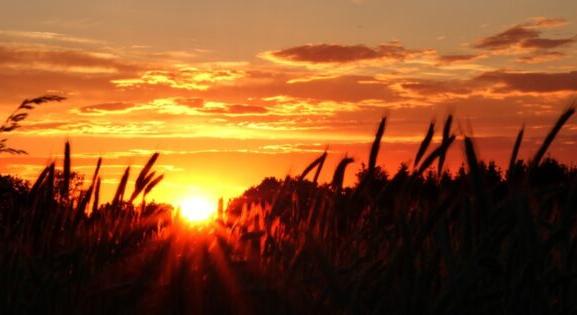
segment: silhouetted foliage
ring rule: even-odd
[[[547,149],[572,113],[570,108],[559,119],[529,164],[516,158],[523,137],[518,135],[506,173],[494,163],[479,160],[473,137],[463,137],[465,163],[453,175],[443,168],[446,154],[457,137],[451,132],[453,116],[446,118],[441,142],[427,154],[434,129],[431,124],[412,167],[402,163],[395,174],[388,174],[376,163],[386,120],[380,122],[367,162],[356,175],[358,180],[351,188],[342,185],[351,158],[342,158],[329,185],[316,183],[327,153],[314,160],[297,178],[274,179],[270,176],[235,199],[211,226],[195,229],[186,226],[172,207],[147,202],[144,196],[164,178],[151,170],[159,155],[153,155],[137,176],[131,193],[129,167],[124,173],[111,203],[100,204],[100,159],[87,189],[72,169],[70,147],[66,144],[64,170],[57,170],[54,163],[47,166],[32,185],[8,176],[0,176],[0,307],[3,314],[72,313],[91,314],[128,313],[167,314],[574,314],[577,310],[577,170],[545,157]],[[315,169],[313,181],[305,179]]]
[[[24,100],[16,109],[5,121],[4,124],[0,125],[0,154],[4,153],[15,154],[27,154],[27,152],[23,150],[10,147],[7,143],[7,139],[2,135],[13,131],[21,127],[20,122],[27,118],[29,114],[29,111],[33,110],[35,107],[45,103],[54,102],[60,102],[66,99],[65,98],[57,95],[46,95],[40,97]]]

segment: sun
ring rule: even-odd
[[[216,216],[217,210],[217,203],[209,198],[201,196],[190,196],[182,199],[179,204],[180,210],[180,216],[185,220],[191,223],[195,224],[208,222]]]

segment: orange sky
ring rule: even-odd
[[[298,173],[328,146],[331,155],[323,178],[329,181],[333,166],[347,153],[358,161],[350,168],[348,182],[352,182],[355,171],[366,158],[369,144],[380,117],[385,114],[390,117],[379,162],[391,171],[411,160],[431,118],[440,122],[448,112],[455,113],[460,130],[473,130],[483,157],[505,162],[518,128],[525,122],[528,135],[522,153],[527,158],[560,112],[575,98],[577,87],[577,1],[522,1],[508,4],[503,1],[405,1],[401,4],[388,1],[176,1],[100,1],[89,4],[57,0],[53,1],[23,1],[3,5],[0,14],[0,112],[5,118],[22,99],[50,93],[66,96],[69,100],[36,108],[20,129],[11,135],[8,142],[31,153],[27,156],[0,156],[0,172],[33,178],[48,161],[61,159],[65,139],[71,140],[75,170],[90,175],[98,156],[104,156],[103,174],[106,191],[112,190],[126,164],[138,168],[154,150],[162,153],[157,168],[167,176],[154,197],[168,202],[188,194],[232,197],[265,177]],[[577,124],[573,118],[553,146],[553,155],[569,163],[576,159]],[[453,147],[451,165],[460,165],[461,149]]]

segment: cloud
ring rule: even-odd
[[[233,85],[219,86],[213,88],[206,91],[202,92],[203,98],[216,99],[226,99],[228,103],[238,102],[238,99],[262,99],[282,95],[294,98],[317,100],[324,100],[336,102],[359,102],[365,100],[395,100],[397,93],[381,82],[375,80],[373,76],[355,75],[350,75],[302,80],[296,80],[298,77],[280,73],[276,73],[265,79],[262,78],[263,74],[258,74],[259,77],[253,80],[240,81]]]
[[[444,64],[449,64],[461,62],[466,62],[481,58],[484,55],[474,54],[454,54],[452,55],[442,55],[438,57],[439,63]]]
[[[502,100],[512,96],[532,95],[536,97],[546,97],[543,93],[560,93],[565,95],[577,90],[577,71],[567,72],[513,72],[501,70],[486,72],[468,79],[439,79],[407,78],[399,80],[389,80],[385,82],[390,85],[407,101],[411,100],[416,101],[421,100],[433,104],[446,101],[451,99],[458,100],[475,96]]]
[[[539,17],[535,17],[530,19],[529,20],[529,21],[523,24],[521,24],[529,28],[533,27],[540,28],[551,28],[563,26],[567,24],[568,24],[566,20],[562,18],[553,18]]]
[[[106,42],[99,40],[76,37],[58,33],[50,32],[17,31],[0,30],[0,38],[12,38],[33,40],[37,42],[39,41],[56,42],[78,44],[103,45]]]
[[[156,99],[149,102],[138,103],[118,102],[114,102],[91,105],[73,109],[72,112],[85,116],[103,116],[116,115],[135,114],[139,112],[147,114],[154,113],[166,113],[178,115],[196,113],[195,111],[188,106],[175,103],[174,99],[168,98],[161,99]]]
[[[447,95],[451,94],[458,95],[465,95],[472,94],[475,88],[470,81],[462,80],[437,80],[415,79],[403,80],[399,85],[403,90],[409,90],[420,95],[434,95],[443,94]]]
[[[431,49],[408,49],[395,42],[379,46],[326,44],[298,46],[268,53],[275,63],[251,62],[194,62],[194,54],[134,52],[120,48],[113,50],[85,50],[43,46],[0,44],[0,70],[13,69],[0,72],[0,91],[4,95],[28,97],[49,89],[62,89],[71,97],[64,110],[51,110],[35,113],[45,124],[30,124],[29,134],[81,135],[85,134],[126,135],[140,135],[144,138],[222,136],[239,138],[264,138],[275,130],[275,136],[316,139],[357,137],[386,110],[394,111],[393,118],[403,126],[396,137],[422,131],[422,124],[438,113],[454,108],[464,117],[480,120],[485,132],[500,132],[508,127],[507,119],[517,122],[539,115],[551,117],[561,102],[576,86],[575,72],[547,72],[546,67],[531,66],[532,72],[512,71],[523,66],[512,67],[509,58],[495,58],[481,64],[476,60],[497,56],[490,49],[474,50],[443,55]],[[559,52],[557,48],[533,48],[556,46],[550,42],[542,43],[537,40],[556,40],[540,34],[547,28],[560,26],[562,22],[549,20],[533,20],[519,26],[534,35],[522,37],[524,53],[516,56],[525,63],[536,63],[562,57],[570,52]],[[110,72],[76,72],[69,70],[75,67],[82,69],[110,69]],[[296,68],[283,67],[282,63],[304,65]],[[563,71],[574,71],[567,62]],[[524,108],[525,104],[535,104],[534,108]],[[553,106],[544,110],[543,105]],[[70,105],[78,105],[70,111]]]
[[[267,109],[261,106],[249,105],[236,104],[234,105],[228,105],[216,107],[207,107],[199,108],[198,111],[206,113],[217,114],[259,114],[266,113]]]
[[[122,112],[124,113],[129,111],[130,109],[135,108],[135,104],[129,103],[116,102],[114,103],[105,103],[86,106],[80,108],[79,110],[81,113],[92,114],[101,114],[113,112]]]
[[[482,74],[475,79],[475,80],[483,82],[500,83],[505,85],[504,89],[514,90],[524,92],[540,92],[577,91],[577,71],[554,73],[524,72],[514,72],[496,71]]]
[[[532,19],[524,23],[518,24],[499,33],[478,40],[472,47],[485,50],[498,54],[515,54],[539,51],[548,51],[552,49],[558,49],[567,47],[575,43],[577,40],[576,36],[561,38],[546,38],[542,36],[543,30],[548,28],[559,27],[565,25],[566,21],[562,19],[553,19],[540,17]]]
[[[23,131],[44,130],[51,129],[58,129],[67,125],[70,122],[62,121],[30,121],[20,130]]]
[[[520,45],[525,48],[548,49],[557,48],[562,46],[566,46],[575,42],[575,37],[570,37],[572,38],[556,39],[534,38],[525,40]]]
[[[395,41],[373,47],[362,45],[316,44],[310,44],[273,51],[267,51],[259,54],[259,57],[277,64],[295,66],[303,66],[310,70],[318,70],[317,76],[323,77],[318,74],[323,72],[325,76],[335,76],[358,73],[359,70],[367,70],[388,67],[392,71],[398,71],[400,63],[405,67],[413,67],[419,71],[428,66],[445,66],[457,64],[464,66],[475,65],[474,61],[489,56],[485,53],[468,53],[441,55],[437,50],[429,48],[417,49],[409,49]]]
[[[377,81],[371,76],[357,76],[350,75],[333,78],[321,79],[304,82],[298,82],[287,85],[285,90],[287,95],[304,98],[311,98],[323,100],[330,100],[338,102],[352,102],[372,99],[387,100],[391,100],[395,98],[394,92],[387,86]]]
[[[23,128],[16,133],[38,136],[59,135],[112,135],[122,137],[128,137],[136,135],[148,135],[153,136],[159,134],[159,129],[164,126],[165,122],[153,121],[98,121],[76,120],[73,122],[65,122],[43,123],[33,124],[31,128]]]
[[[39,71],[62,72],[97,74],[111,74],[134,71],[137,67],[131,63],[121,62],[117,56],[110,54],[60,48],[56,47],[11,45],[5,44],[0,46],[0,68],[30,71],[33,70]]]
[[[190,108],[202,108],[204,104],[204,100],[200,98],[179,98],[175,99],[175,101],[176,105],[177,104],[186,106]]]
[[[566,54],[564,53],[559,52],[555,51],[544,51],[540,52],[536,52],[522,56],[517,59],[520,63],[534,64],[546,62],[551,61],[558,60],[566,56]]]
[[[234,81],[244,76],[244,72],[240,70],[230,69],[204,69],[188,66],[179,66],[175,69],[165,70],[156,70],[146,71],[136,78],[122,79],[111,80],[117,87],[126,88],[136,87],[148,85],[161,85],[168,86],[175,89],[194,90],[205,90],[214,85],[221,84]]]
[[[364,45],[315,44],[312,44],[293,47],[275,51],[269,51],[261,54],[262,58],[278,63],[299,64],[339,64],[348,63],[371,60],[392,61],[401,61],[405,59],[419,54],[419,51],[410,50],[405,48],[397,42],[391,42],[389,43],[380,45],[375,47],[371,47]]]
[[[229,104],[218,102],[206,102],[200,98],[160,98],[148,102],[136,104],[131,103],[117,102],[106,103],[84,106],[72,111],[85,116],[105,116],[113,114],[134,114],[141,111],[146,117],[151,117],[151,115],[167,115],[180,116],[184,115],[189,116],[197,116],[201,114],[225,114],[230,115],[257,114],[262,114],[267,112],[266,108],[262,106],[239,104]],[[133,115],[130,119],[136,119]]]
[[[520,25],[518,25],[500,33],[484,38],[480,40],[476,43],[474,47],[482,49],[497,50],[504,49],[517,45],[522,45],[528,40],[537,39],[539,35],[539,31],[531,29],[526,28]]]
[[[266,99],[272,104],[268,107],[270,112],[280,116],[303,116],[307,117],[314,116],[333,116],[339,113],[349,112],[354,112],[359,110],[361,104],[358,102],[338,102],[326,100],[317,100],[300,98],[296,98],[284,96],[277,96]],[[318,127],[318,121],[314,121],[309,127]]]

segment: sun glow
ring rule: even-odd
[[[180,208],[180,216],[185,220],[190,223],[195,224],[208,222],[216,216],[217,210],[217,203],[209,198],[202,196],[193,196],[182,199],[179,204]]]

